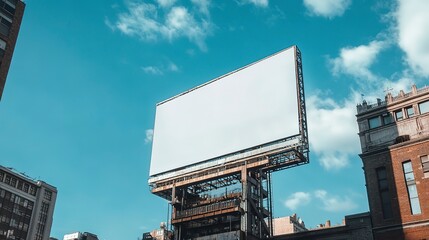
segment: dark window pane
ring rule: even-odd
[[[376,170],[377,172],[377,176],[379,180],[382,179],[386,179],[386,169],[384,168],[380,168]]]
[[[393,122],[392,119],[391,114],[389,113],[385,115],[383,115],[383,124],[389,124]]]
[[[391,200],[390,196],[388,191],[385,191],[380,193],[382,208],[383,212],[383,216],[384,218],[388,218],[392,217]]]
[[[9,4],[5,4],[4,7],[5,11],[6,10],[13,15],[15,13],[15,9],[11,6]]]
[[[388,191],[383,191],[381,192],[380,193],[381,199],[383,204],[390,202],[390,195]]]
[[[371,118],[367,121],[369,121],[369,125],[370,129],[375,128],[381,126],[380,118],[378,117],[373,117],[375,118]]]
[[[11,28],[5,25],[0,23],[0,33],[6,36],[10,35],[9,34],[9,29]]]
[[[379,181],[379,185],[380,191],[387,190],[388,188],[388,183],[386,179],[381,180]]]
[[[1,24],[2,23],[8,27],[9,29],[11,27],[12,23],[8,20],[4,18],[2,18],[1,20]]]

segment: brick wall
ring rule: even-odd
[[[407,146],[407,145],[395,148],[391,150],[391,154],[393,161],[393,167],[395,174],[395,183],[398,188],[398,193],[400,205],[400,210],[403,222],[410,222],[424,220],[429,220],[429,178],[424,178],[424,175],[421,163],[420,156],[429,155],[429,140],[417,143]],[[421,208],[423,214],[415,215],[411,215],[410,204],[409,204],[407,188],[402,167],[402,162],[410,160],[412,165]]]
[[[0,67],[0,99],[1,101],[3,91],[8,73],[14,50],[17,39],[21,24],[22,19],[24,13],[25,5],[22,1],[17,1],[16,6],[16,10],[13,19],[11,28],[8,36],[1,35],[0,37],[7,43],[6,48]]]
[[[361,155],[363,161],[367,186],[367,190],[372,219],[375,239],[429,239],[429,178],[424,178],[423,169],[421,163],[420,156],[429,155],[429,139],[426,140],[412,141],[394,145],[383,151],[377,153],[365,154]],[[386,167],[388,184],[392,203],[393,217],[388,219],[383,218],[382,208],[376,171],[380,167]],[[408,192],[402,165],[404,161],[411,161],[420,203],[421,210],[421,214],[412,215]]]

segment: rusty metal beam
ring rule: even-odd
[[[155,193],[165,191],[169,189],[170,189],[174,186],[178,187],[185,186],[202,182],[209,181],[207,180],[218,178],[224,176],[230,175],[236,173],[240,173],[242,168],[242,166],[238,166],[227,170],[221,171],[215,173],[202,176],[187,180],[175,183],[176,184],[169,184],[161,187],[155,188],[152,189],[152,193],[157,194]],[[249,164],[247,164],[247,169],[255,168],[264,166],[269,163],[268,159],[264,159],[260,161],[259,161]]]
[[[218,216],[226,214],[240,211],[240,207],[236,206],[236,207],[229,208],[215,211],[202,214],[199,214],[188,217],[172,219],[172,224],[174,224],[186,222],[195,220],[200,219],[206,218],[214,216]]]

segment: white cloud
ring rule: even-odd
[[[362,45],[355,47],[348,47],[340,49],[340,56],[336,58],[330,60],[331,65],[333,74],[337,75],[341,73],[350,75],[359,78],[369,80],[374,80],[377,78],[369,69],[371,65],[375,62],[377,56],[382,49],[386,47],[387,43],[382,41],[373,41],[366,45]]]
[[[316,198],[322,201],[322,209],[326,211],[333,212],[347,212],[357,208],[358,206],[350,197],[346,196],[343,197],[330,195],[326,190],[316,190],[314,194]]]
[[[351,4],[351,0],[304,0],[304,4],[308,11],[313,15],[331,18],[343,15],[346,10],[350,5]]]
[[[145,132],[145,142],[146,144],[152,142],[153,138],[154,131],[152,130],[154,129],[147,129]]]
[[[168,68],[169,71],[175,72],[179,71],[179,69],[177,65],[171,62],[170,61]]]
[[[210,14],[209,10],[210,4],[210,0],[191,0],[191,1],[197,8],[200,13],[204,15],[209,16]]]
[[[428,2],[419,0],[399,0],[398,8],[395,15],[397,19],[398,43],[400,47],[406,54],[406,61],[417,74],[425,77],[429,77],[429,6]]]
[[[202,17],[197,19],[188,9],[182,6],[172,6],[166,10],[165,6],[174,4],[174,1],[167,1],[158,1],[161,7],[161,9],[155,5],[138,2],[129,2],[127,6],[127,12],[119,14],[116,23],[112,24],[108,21],[104,21],[109,28],[117,29],[126,35],[138,37],[144,41],[156,41],[162,39],[170,41],[183,37],[196,44],[201,50],[205,51],[206,49],[205,38],[211,33],[212,25],[209,19]]]
[[[358,206],[353,200],[350,196],[343,196],[331,195],[325,189],[320,189],[313,192],[296,192],[292,194],[287,198],[285,202],[285,206],[292,211],[294,211],[300,207],[308,204],[313,201],[313,204],[320,206],[324,211],[333,212],[349,212],[357,208]]]
[[[163,71],[161,71],[158,67],[152,66],[146,66],[142,67],[142,69],[145,73],[155,75],[163,75]]]
[[[163,64],[159,66],[144,66],[140,68],[145,72],[145,73],[155,75],[162,75],[167,72],[177,72],[180,70],[178,66],[175,63],[171,62],[166,63],[168,64]]]
[[[405,92],[409,92],[411,91],[411,87],[414,83],[415,85],[414,79],[411,78],[406,76],[404,76],[399,79],[400,80],[394,81],[385,81],[384,83],[383,90],[384,88],[384,92],[386,95],[388,91],[395,95],[399,94],[400,90],[402,90]]]
[[[170,7],[175,4],[176,0],[156,0],[156,1],[160,6],[165,8]]]
[[[240,3],[243,4],[252,4],[256,6],[257,7],[264,7],[262,8],[268,7],[269,3],[269,1],[267,0],[241,0]]]
[[[335,102],[333,99],[316,94],[307,98],[307,108],[310,146],[316,154],[321,165],[327,170],[334,170],[346,167],[349,163],[349,157],[354,156],[360,152],[360,144],[357,134],[358,130],[355,116],[356,112],[356,100],[348,100],[341,103]]]
[[[345,167],[349,165],[349,160],[350,154],[345,153],[341,150],[337,150],[339,151],[332,151],[322,152],[318,154],[318,159],[320,163],[325,169],[329,170],[340,169]]]
[[[291,210],[293,210],[292,211],[296,209],[300,206],[302,206],[306,205],[311,201],[311,197],[310,193],[302,192],[294,192],[296,193],[291,194],[285,202],[285,206]]]

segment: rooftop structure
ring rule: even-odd
[[[372,240],[371,223],[370,213],[360,213],[357,214],[345,216],[344,223],[340,225],[331,226],[329,219],[325,224],[321,224],[318,228],[292,233],[273,236],[272,239],[277,240],[324,240],[337,239],[360,240]]]
[[[378,99],[376,104],[361,103],[357,107],[357,120],[362,152],[360,156],[363,162],[369,205],[373,225],[374,239],[422,239],[428,236],[429,228],[429,201],[429,148],[429,87],[418,89],[414,84],[408,94],[402,91],[395,97],[389,92],[383,101]]]
[[[23,174],[12,169],[0,166],[0,239],[31,240],[49,240],[57,192],[56,188],[40,180],[36,181]]]
[[[78,232],[73,233],[64,235],[63,240],[98,240],[98,239],[97,235],[87,232],[82,232],[84,233]]]
[[[281,235],[285,234],[294,233],[305,231],[307,231],[307,229],[305,226],[304,221],[295,214],[291,215],[293,216],[288,216],[284,217],[276,218],[273,219],[273,236]]]
[[[159,229],[156,229],[150,232],[143,233],[143,235],[142,240],[172,240],[173,238],[173,234],[171,230],[170,232],[167,228],[166,224],[163,222],[162,222]]]

